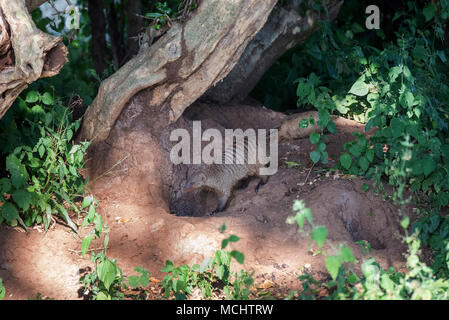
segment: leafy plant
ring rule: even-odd
[[[1,301],[4,297],[6,293],[6,290],[2,282],[2,280],[0,277],[0,299]]]
[[[408,231],[410,220],[404,213],[404,205],[408,202],[403,200],[402,190],[408,179],[407,163],[411,160],[410,155],[413,145],[409,143],[409,139],[407,136],[403,144],[405,148],[401,156],[398,166],[402,173],[396,175],[399,186],[395,192],[397,201],[401,206],[402,217],[400,223],[405,235],[404,239],[408,247],[406,267],[408,271],[404,273],[396,272],[392,267],[385,271],[379,265],[373,258],[364,261],[361,266],[362,274],[361,278],[343,263],[350,262],[357,263],[351,251],[348,247],[340,245],[338,251],[326,238],[328,229],[314,225],[310,209],[306,208],[302,201],[295,201],[293,208],[297,215],[287,218],[287,223],[297,223],[302,232],[306,220],[312,225],[311,243],[315,241],[320,249],[325,242],[338,254],[330,255],[324,254],[326,268],[333,279],[320,284],[307,273],[299,277],[303,284],[304,291],[301,296],[307,299],[312,299],[317,297],[319,291],[315,289],[318,284],[333,292],[326,298],[340,299],[448,299],[449,279],[441,277],[436,280],[433,270],[419,259],[421,242],[418,237],[417,229],[411,236]],[[433,218],[434,231],[440,222]],[[449,261],[449,257],[447,254],[444,258],[446,265]],[[363,247],[371,248],[366,243],[362,242]]]
[[[352,1],[342,7],[342,15],[352,17],[346,21],[323,22],[321,31],[310,37],[303,45],[289,53],[285,59],[291,59],[290,64],[297,74],[302,74],[296,81],[297,106],[304,108],[316,108],[320,118],[318,124],[323,130],[310,136],[310,142],[316,146],[309,156],[313,162],[327,163],[325,131],[335,132],[331,114],[341,114],[366,124],[365,130],[376,129],[374,135],[369,138],[355,132],[355,139],[345,144],[345,150],[337,164],[340,169],[349,174],[361,175],[374,181],[373,190],[402,203],[412,201],[419,208],[423,218],[414,225],[420,232],[421,241],[435,250],[435,269],[440,274],[448,274],[445,259],[448,252],[446,247],[447,223],[440,219],[440,209],[449,204],[449,141],[447,136],[449,115],[446,102],[449,97],[449,70],[447,62],[448,51],[445,37],[449,11],[449,1],[443,0],[437,5],[411,1],[395,4],[396,12],[389,20],[382,23],[382,29],[377,31],[365,31],[360,15],[350,13],[363,11],[363,4]],[[394,187],[394,194],[388,194],[385,190],[384,183]],[[401,197],[406,190],[409,194],[408,198]],[[299,123],[299,127],[306,127],[307,123]],[[402,157],[407,157],[407,162],[402,161]],[[405,141],[401,137],[409,137]]]
[[[251,274],[242,269],[239,273],[231,271],[230,266],[232,258],[236,259],[242,265],[244,261],[244,256],[241,252],[234,250],[229,252],[224,250],[228,244],[239,240],[238,236],[232,235],[222,240],[222,250],[216,250],[214,257],[207,258],[199,265],[195,265],[191,267],[184,265],[176,268],[171,261],[167,261],[165,267],[160,271],[168,273],[162,281],[162,285],[165,291],[165,297],[169,298],[172,292],[176,299],[186,299],[188,295],[192,294],[194,288],[199,288],[203,297],[211,299],[213,291],[222,288],[228,299],[248,299],[250,292],[250,288],[254,281]],[[223,233],[226,229],[224,225],[219,230]],[[231,277],[234,279],[233,283]]]
[[[349,247],[342,245],[335,247],[327,238],[328,231],[326,227],[322,226],[318,226],[314,224],[312,214],[310,209],[306,207],[303,201],[296,200],[293,205],[293,209],[296,214],[287,218],[286,223],[291,224],[297,223],[302,233],[306,221],[312,226],[311,239],[309,247],[315,242],[319,249],[322,249],[324,244],[326,243],[334,250],[335,254],[333,255],[326,255],[325,262],[326,268],[333,279],[335,280],[339,274],[340,269],[344,263],[355,262],[355,259]]]
[[[84,167],[84,153],[90,143],[73,144],[71,139],[80,126],[80,121],[71,122],[69,110],[56,101],[50,93],[46,92],[42,94],[32,90],[23,94],[14,105],[0,121],[0,145],[2,145],[0,152],[4,160],[6,171],[2,173],[0,180],[0,206],[1,212],[0,223],[4,221],[13,227],[19,223],[25,228],[35,224],[43,224],[47,231],[53,215],[58,215],[74,230],[78,229],[70,218],[68,210],[80,213],[75,203],[76,199],[83,196],[86,181],[78,171]]]
[[[119,300],[123,299],[124,295],[122,291],[122,288],[128,289],[122,271],[117,264],[117,260],[113,259],[112,260],[107,258],[104,250],[97,253],[92,254],[92,262],[94,262],[96,266],[94,272],[90,272],[82,276],[80,280],[85,289],[84,294],[88,296],[91,295],[94,300]]]

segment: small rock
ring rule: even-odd
[[[264,215],[260,214],[259,214],[255,217],[256,219],[256,220],[262,223],[267,223],[268,221],[268,220]]]

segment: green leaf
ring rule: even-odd
[[[358,163],[360,167],[363,171],[364,173],[369,167],[369,162],[365,156],[361,156],[363,157],[360,157]]]
[[[337,278],[339,270],[342,264],[342,262],[340,256],[328,256],[327,258],[326,256],[325,262],[326,268],[331,276],[334,280]]]
[[[114,281],[116,277],[117,273],[116,265],[110,261],[108,260],[104,260],[98,265],[97,269],[97,273],[98,277],[103,283],[106,289],[109,290],[109,289],[111,285]]]
[[[318,112],[319,119],[318,124],[320,126],[324,128],[326,127],[330,120],[330,115],[328,110],[323,108],[321,108]]]
[[[434,160],[433,159],[429,157],[426,157],[422,159],[422,163],[423,171],[426,177],[430,175],[436,168],[436,164]]]
[[[11,222],[14,220],[18,219],[19,215],[16,207],[12,204],[8,202],[6,202],[0,207],[1,209],[1,213],[2,217],[6,219],[6,221]]]
[[[222,242],[221,248],[224,249],[226,248],[229,242],[229,239],[223,239]]]
[[[81,248],[81,254],[83,255],[87,253],[91,243],[93,239],[93,235],[89,235],[89,236],[84,237],[82,241]]]
[[[309,138],[311,143],[313,144],[317,144],[320,140],[320,136],[321,137],[319,133],[311,133]]]
[[[0,279],[0,299],[1,301],[4,297],[6,293],[5,287],[3,285],[1,277]]]
[[[381,277],[381,284],[382,288],[384,288],[387,292],[388,293],[393,293],[394,289],[394,283],[386,273],[383,273]]]
[[[111,300],[111,299],[110,295],[106,292],[100,291],[95,298],[95,300]]]
[[[49,92],[46,92],[42,95],[41,100],[42,98],[42,103],[46,104],[47,105],[52,105],[54,104],[54,100],[52,96]]]
[[[168,273],[173,271],[174,270],[174,266],[172,261],[168,260],[167,259],[166,264],[161,270],[161,272],[165,272]]]
[[[31,113],[34,115],[41,116],[45,116],[45,112],[43,108],[39,105],[34,105],[31,109]]]
[[[316,241],[317,244],[319,248],[323,248],[322,247],[326,239],[328,232],[328,230],[323,226],[317,226],[319,227],[315,227],[312,232],[312,241]]]
[[[390,83],[393,83],[402,72],[402,68],[399,66],[395,66],[390,69],[389,74]]]
[[[368,188],[370,188],[368,184],[364,183],[362,185],[362,192],[364,192],[364,193],[370,189]]]
[[[91,195],[88,196],[83,198],[82,207],[83,209],[90,205],[91,204],[93,200],[93,196]]]
[[[366,157],[370,163],[373,162],[374,158],[374,150],[372,149],[368,149],[366,152]]]
[[[357,157],[359,157],[361,155],[362,149],[358,145],[354,143],[355,144],[352,144],[349,148],[349,152],[353,155]]]
[[[40,158],[43,158],[43,156],[45,153],[45,147],[42,145],[40,145],[38,149],[39,154]]]
[[[445,51],[441,50],[437,52],[437,54],[440,59],[443,63],[446,63],[447,61],[446,54],[445,56]]]
[[[348,277],[348,283],[352,285],[359,282],[361,280],[356,274],[352,272]]]
[[[60,209],[59,212],[63,219],[68,225],[71,228],[76,232],[77,232],[77,227],[70,218],[65,208],[62,206],[58,204],[57,203],[57,207]]]
[[[87,221],[90,223],[92,223],[94,219],[95,215],[95,209],[94,205],[91,205],[89,208],[88,214],[87,217]]]
[[[322,164],[327,164],[328,162],[329,157],[327,152],[323,151],[322,153],[321,151],[321,158]]]
[[[215,270],[215,272],[217,276],[220,280],[224,280],[223,279],[225,275],[225,266],[223,265],[219,265]]]
[[[27,95],[25,101],[28,103],[34,103],[38,101],[39,97],[39,96],[38,92],[34,91],[29,91]]]
[[[340,157],[340,162],[343,167],[348,170],[351,166],[352,162],[352,158],[347,152]]]
[[[346,246],[343,246],[340,253],[340,256],[343,262],[355,262],[355,259],[352,252],[350,248]]]
[[[315,150],[310,153],[310,157],[313,162],[316,163],[320,160],[321,154],[319,151]]]
[[[140,284],[140,278],[134,275],[128,278],[128,282],[130,286],[135,288],[139,286]]]
[[[104,248],[106,249],[108,247],[109,241],[109,236],[110,235],[106,234],[104,240]]]
[[[437,10],[437,7],[434,5],[427,5],[423,10],[423,14],[425,18],[426,22],[427,22],[433,19]]]
[[[21,189],[16,191],[12,194],[13,199],[17,204],[19,207],[25,211],[28,210],[29,207],[31,203],[32,198],[32,194],[25,190]]]
[[[28,182],[29,177],[28,173],[25,167],[21,162],[15,155],[11,154],[6,159],[6,167],[11,174],[11,181],[14,187],[18,189],[22,187],[27,185],[27,180]]]
[[[403,228],[406,229],[408,228],[410,222],[410,218],[407,216],[400,222],[402,223],[400,223]]]
[[[369,90],[369,88],[367,84],[366,84],[360,77],[353,85],[350,90],[349,93],[358,96],[364,96],[368,94]]]
[[[330,133],[333,134],[337,133],[337,129],[336,125],[333,121],[329,121],[328,125],[327,123],[327,128]]]
[[[292,221],[293,224],[295,220],[301,231],[302,231],[305,221],[306,218],[308,220],[310,224],[313,224],[313,220],[312,216],[311,211],[309,208],[305,208],[305,207],[299,210],[295,210],[295,204],[297,207],[299,202],[295,201],[293,210],[297,211],[294,221]]]
[[[140,283],[142,287],[146,287],[148,284],[150,280],[148,275],[149,273],[150,272],[146,272],[141,275],[139,281],[140,279]]]
[[[412,108],[414,104],[414,96],[413,94],[410,90],[406,90],[400,97],[400,101],[401,105],[405,108]]]
[[[237,242],[241,239],[239,237],[235,235],[232,235],[228,238],[230,242]]]
[[[324,151],[326,148],[326,144],[324,142],[320,142],[317,146],[317,148],[320,152],[324,152]]]
[[[425,48],[421,45],[417,45],[414,49],[413,52],[413,56],[415,59],[419,61],[419,60],[426,61],[428,56],[428,54]]]
[[[240,264],[243,264],[244,262],[244,254],[238,251],[234,250],[231,252],[231,256],[235,258]]]
[[[70,141],[72,139],[73,135],[73,131],[70,129],[68,129],[66,135],[68,141]]]
[[[0,181],[0,196],[5,193],[9,193],[11,189],[12,186],[10,180],[6,178],[1,178]]]

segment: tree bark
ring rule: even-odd
[[[26,0],[26,6],[29,12],[30,12],[38,8],[39,6],[48,1],[49,0]]]
[[[176,121],[187,107],[200,97],[207,89],[225,77],[233,68],[251,40],[263,26],[277,0],[237,0],[233,1],[203,0],[189,19],[182,25],[174,23],[167,33],[149,48],[141,52],[101,84],[97,97],[86,112],[80,137],[97,143],[107,138],[111,129],[122,110],[132,97],[142,90],[148,90],[148,108],[161,107],[167,114],[168,123]]]
[[[282,7],[279,2],[270,15],[266,24],[248,46],[238,63],[224,80],[208,90],[202,98],[206,101],[219,104],[236,103],[243,101],[254,88],[270,66],[284,54],[287,50],[304,41],[307,37],[318,29],[317,22],[323,19],[328,19],[333,20],[337,16],[343,1],[337,0],[327,0],[326,3],[329,13],[328,17],[311,10],[307,10],[304,16],[300,16],[300,6],[305,1],[297,0],[292,0]]]
[[[27,8],[25,1],[21,0],[0,0],[0,28],[0,60],[2,64],[0,67],[0,119],[4,115],[20,93],[32,82],[43,77],[48,77],[56,75],[67,61],[67,48],[63,45],[61,37],[55,37],[47,34],[41,31],[37,28],[32,20]],[[34,1],[35,6],[39,1]]]

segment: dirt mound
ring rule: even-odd
[[[295,199],[303,199],[312,212],[315,223],[327,226],[329,239],[335,244],[344,243],[351,247],[357,259],[361,260],[373,256],[385,267],[403,265],[404,248],[398,238],[399,231],[395,207],[372,193],[371,189],[362,193],[362,184],[369,182],[340,175],[327,174],[319,164],[312,168],[308,155],[313,147],[308,139],[282,141],[279,145],[279,169],[256,194],[255,189],[257,181],[249,180],[247,186],[236,190],[226,210],[214,216],[204,215],[216,206],[216,195],[201,191],[188,198],[179,198],[179,191],[189,175],[202,167],[198,165],[172,165],[168,155],[173,142],[169,141],[170,129],[177,128],[192,129],[192,120],[202,120],[202,128],[242,128],[274,128],[281,124],[285,116],[263,108],[242,105],[225,107],[199,104],[191,107],[176,123],[168,127],[158,118],[158,111],[147,109],[143,100],[134,99],[119,118],[108,139],[90,150],[88,165],[94,193],[100,200],[100,211],[111,230],[109,256],[116,257],[125,274],[130,276],[136,266],[143,265],[156,277],[162,277],[160,270],[168,259],[178,265],[199,263],[221,247],[221,240],[230,234],[236,234],[242,239],[231,247],[245,253],[245,269],[254,270],[258,282],[267,279],[286,289],[301,289],[297,277],[299,268],[306,266],[313,272],[320,273],[325,271],[324,258],[309,251],[309,237],[298,232],[298,226],[285,224],[287,217],[293,215],[292,206]],[[71,238],[68,232],[49,231],[48,236],[32,235],[35,248],[46,248],[51,254],[33,250],[25,234],[10,235],[15,231],[2,232],[5,248],[11,248],[11,241],[15,242],[15,249],[0,256],[0,275],[14,298],[28,298],[38,293],[59,298],[77,298],[74,280],[79,274],[78,270],[89,265],[89,260],[72,253],[79,250],[80,239]],[[352,132],[364,130],[362,126],[350,121],[350,127],[337,123],[339,134],[329,136],[330,166],[343,150],[344,143],[352,139]],[[371,253],[364,255],[358,240],[368,240],[373,248]],[[170,213],[174,210],[186,212],[192,216],[177,216]],[[59,277],[55,286],[44,286],[52,281],[52,274]],[[219,234],[218,228],[226,223],[226,235]],[[50,248],[44,246],[49,240],[58,245]],[[285,163],[294,162],[298,164],[291,167]],[[27,264],[19,263],[26,256]],[[59,244],[65,240],[65,247]]]
[[[267,273],[299,285],[295,279],[298,268],[308,263],[318,270],[324,271],[323,258],[311,256],[307,249],[309,238],[298,233],[297,226],[287,225],[285,221],[292,212],[292,205],[295,199],[303,199],[311,209],[316,223],[327,226],[331,241],[345,243],[353,249],[358,258],[362,258],[362,247],[355,243],[360,240],[368,240],[373,248],[372,255],[386,265],[399,265],[402,261],[402,246],[398,238],[399,229],[396,220],[396,208],[373,194],[371,190],[362,193],[362,180],[349,181],[341,175],[337,180],[334,175],[326,177],[316,165],[312,171],[308,154],[313,148],[308,139],[282,141],[279,146],[279,170],[258,193],[254,191],[257,181],[249,179],[247,187],[236,189],[226,210],[214,216],[207,215],[216,207],[217,196],[210,192],[202,191],[186,196],[180,196],[180,191],[188,176],[201,169],[201,165],[171,165],[163,151],[154,150],[157,139],[167,139],[168,135],[147,129],[154,120],[143,110],[131,104],[125,112],[137,115],[133,118],[126,114],[122,115],[106,143],[108,151],[96,155],[97,162],[101,160],[103,168],[92,172],[94,177],[99,175],[121,157],[130,155],[110,173],[95,182],[94,189],[101,202],[102,211],[111,217],[122,217],[132,219],[137,225],[129,226],[125,224],[115,227],[111,233],[113,238],[125,232],[127,236],[120,241],[111,243],[111,251],[131,266],[142,264],[148,265],[148,260],[132,258],[138,253],[130,247],[129,239],[145,248],[140,254],[146,257],[151,253],[156,274],[167,258],[177,263],[199,263],[220,247],[220,242],[223,237],[217,230],[224,222],[229,233],[237,234],[241,239],[234,247],[246,254],[245,267],[255,269],[259,275]],[[265,129],[279,127],[286,116],[264,108],[242,105],[228,107],[198,104],[191,107],[175,126],[191,130],[193,120],[202,120],[202,129],[215,128],[223,132],[224,128]],[[329,153],[334,160],[343,150],[344,143],[353,139],[352,132],[363,131],[363,126],[351,120],[338,120],[337,124],[340,134],[330,135]],[[300,163],[295,167],[289,168],[285,161]],[[275,265],[287,265],[287,268],[275,269]],[[165,140],[166,149],[170,150],[170,141]],[[179,217],[169,213],[176,213],[192,217]]]

